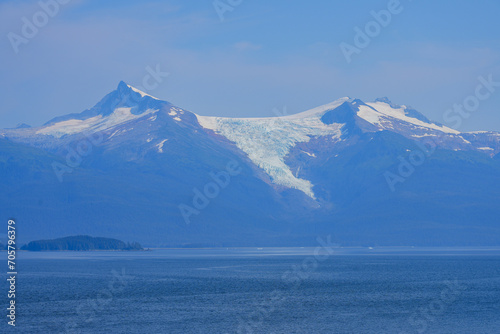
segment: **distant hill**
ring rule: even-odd
[[[80,236],[72,236],[50,240],[39,240],[30,242],[22,247],[21,250],[36,251],[62,251],[66,250],[75,251],[110,250],[143,250],[142,246],[137,242],[131,243],[126,243],[120,240],[108,238],[86,236],[85,234]]]

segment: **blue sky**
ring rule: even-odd
[[[370,43],[347,62],[339,46],[343,42],[354,45],[355,27],[363,29],[373,18],[369,12],[387,10],[389,1],[325,1],[245,0],[224,13],[222,22],[211,0],[183,1],[179,0],[145,1],[100,1],[71,0],[60,7],[58,12],[15,52],[7,34],[12,33],[22,36],[23,16],[30,21],[41,9],[38,1],[16,1],[0,2],[1,101],[0,127],[12,127],[22,122],[38,126],[55,116],[82,111],[96,103],[122,80],[140,87],[148,69],[158,67],[170,75],[148,93],[202,115],[258,117],[274,115],[273,109],[285,110],[292,114],[327,103],[346,95],[368,101],[385,95],[395,103],[410,105],[436,121],[444,123],[443,114],[456,103],[461,103],[476,90],[479,76],[491,76],[500,83],[500,1],[460,1],[400,0],[400,13],[391,15],[390,23],[371,39]],[[488,99],[481,101],[478,109],[462,122],[459,131],[500,130],[500,87]]]

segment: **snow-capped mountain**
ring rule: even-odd
[[[2,209],[25,218],[34,226],[41,226],[35,236],[60,236],[70,233],[110,234],[124,238],[139,234],[144,242],[159,245],[204,244],[290,244],[307,243],[314,239],[310,232],[324,233],[336,230],[345,243],[432,244],[438,237],[426,236],[423,231],[458,234],[457,241],[474,243],[479,234],[490,234],[499,227],[487,223],[474,221],[475,217],[490,218],[500,213],[496,204],[500,196],[500,134],[495,132],[463,133],[431,121],[411,107],[393,104],[385,97],[369,103],[346,97],[299,114],[264,118],[229,118],[201,116],[161,100],[120,81],[118,88],[88,110],[55,118],[40,127],[22,127],[0,130],[0,163],[5,189]],[[234,161],[243,171],[202,209],[193,207],[191,214],[193,224],[186,224],[180,204],[195,206],[196,193],[211,181],[211,176],[224,170],[229,161]],[[401,166],[411,153],[432,145],[432,154],[427,154],[425,164],[413,166],[411,176],[401,174]],[[401,179],[398,191],[391,191],[385,175],[389,172]],[[146,230],[140,230],[137,220],[147,219]],[[35,205],[24,198],[31,196],[41,205]],[[457,224],[461,226],[461,232],[448,230]],[[491,235],[490,244],[500,241]]]
[[[405,106],[394,105],[386,97],[366,103],[360,100],[345,97],[328,104],[294,115],[263,118],[228,118],[200,116],[160,100],[121,81],[116,91],[112,92],[94,107],[81,113],[58,117],[37,128],[22,128],[2,132],[1,135],[16,141],[43,147],[60,146],[56,139],[99,133],[105,136],[105,142],[110,144],[115,136],[119,137],[145,123],[150,130],[157,129],[158,114],[167,115],[181,127],[187,125],[196,127],[193,115],[201,127],[223,136],[236,145],[257,166],[266,172],[275,184],[300,190],[314,199],[313,185],[310,181],[294,175],[285,161],[291,150],[299,143],[308,143],[311,138],[328,137],[332,147],[353,129],[351,123],[358,123],[365,132],[371,132],[387,130],[417,141],[432,140],[441,147],[456,150],[479,150],[491,156],[496,155],[500,150],[500,133],[489,132],[462,133],[437,123],[432,122],[415,110]],[[141,133],[142,138],[133,138],[147,142],[151,149],[156,149],[158,153],[163,153],[163,147],[169,139],[150,133]],[[317,158],[315,152],[303,152],[311,159]]]
[[[442,125],[429,121],[426,117],[415,110],[404,106],[393,105],[387,98],[378,99],[374,102],[365,103],[360,100],[345,97],[323,106],[294,115],[268,118],[228,118],[197,116],[199,122],[204,128],[212,130],[222,135],[237,145],[258,166],[267,172],[275,183],[300,190],[314,199],[313,186],[310,181],[299,178],[291,172],[290,168],[285,162],[285,158],[297,143],[307,143],[313,137],[330,137],[332,147],[337,142],[342,140],[341,136],[349,133],[349,127],[351,122],[366,123],[363,127],[364,131],[369,132],[388,130],[418,141],[432,140],[441,147],[457,150],[482,150],[493,156],[500,151],[500,133],[463,134],[469,138],[479,135],[482,139],[475,139],[471,142],[465,138],[460,132]],[[316,157],[314,152],[303,152],[312,159]],[[479,142],[486,142],[490,146],[485,146]]]

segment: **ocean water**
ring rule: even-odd
[[[331,253],[316,253],[314,248],[176,249],[145,252],[72,252],[18,253],[18,273],[16,285],[16,328],[9,327],[5,316],[0,327],[0,332],[41,333],[288,333],[500,333],[500,250],[446,249],[338,249]],[[2,284],[3,304],[7,307],[7,286],[5,280]]]

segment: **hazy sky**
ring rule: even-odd
[[[388,1],[363,1],[219,0],[219,7],[227,10],[220,16],[214,7],[213,0],[109,1],[62,0],[52,18],[44,14],[38,1],[0,1],[1,104],[0,127],[12,127],[22,122],[37,126],[58,115],[82,111],[98,102],[103,96],[115,89],[120,80],[141,87],[150,67],[171,73],[147,93],[202,115],[239,116],[274,116],[273,108],[292,114],[327,103],[344,96],[355,97],[367,101],[383,96],[389,97],[394,103],[410,105],[436,121],[444,123],[443,114],[449,108],[474,94],[481,76],[500,82],[500,0],[461,1],[401,0],[399,6],[390,6]],[[461,124],[460,130],[500,130],[500,86]],[[361,45],[348,64],[339,45],[343,42],[355,46],[355,28],[377,27],[371,13],[390,8],[394,11],[387,25],[372,29],[369,45]],[[35,33],[24,27],[35,22],[40,26]],[[41,0],[48,4],[56,0]]]

